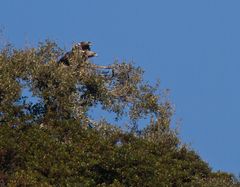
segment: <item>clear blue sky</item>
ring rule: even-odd
[[[18,47],[22,47],[27,43],[34,45],[39,41],[48,38],[56,40],[63,46],[69,49],[73,41],[89,40],[95,42],[94,49],[99,55],[95,62],[103,64],[113,63],[114,59],[133,61],[146,70],[146,78],[152,82],[159,77],[162,83],[162,88],[169,88],[171,92],[171,98],[176,108],[175,118],[182,119],[181,136],[183,140],[191,145],[214,170],[225,170],[236,174],[240,174],[240,150],[237,146],[240,141],[240,87],[239,83],[240,77],[240,10],[240,0],[203,0],[199,1],[187,0],[170,0],[166,1],[158,0],[123,0],[119,1],[107,0],[90,0],[86,1],[80,0],[43,0],[39,1],[27,0],[22,1],[16,0],[1,0],[0,25],[5,27],[5,37]]]

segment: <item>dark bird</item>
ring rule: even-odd
[[[92,51],[91,50],[90,45],[91,47],[92,43],[88,41],[85,41],[78,43],[72,47],[72,50],[66,53],[58,62],[59,63],[63,63],[65,65],[69,66],[70,64],[70,58],[75,54],[73,53],[78,52],[82,55],[82,59],[85,61],[89,58],[97,56],[97,53],[96,53]]]

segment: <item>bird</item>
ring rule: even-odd
[[[96,57],[98,53],[91,51],[90,45],[91,47],[92,43],[88,41],[82,41],[82,42],[75,44],[72,48],[72,50],[66,53],[65,54],[63,57],[61,57],[59,61],[58,62],[58,63],[62,63],[67,66],[71,65],[70,64],[70,58],[74,56],[74,53],[79,52],[82,56],[83,61],[85,61],[89,58]]]

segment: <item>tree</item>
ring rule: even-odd
[[[239,186],[238,182],[233,175],[222,172],[213,172],[207,164],[192,150],[181,143],[175,130],[170,128],[171,117],[173,112],[170,102],[158,93],[158,83],[155,87],[142,80],[143,70],[133,64],[116,62],[108,66],[101,66],[94,64],[81,52],[77,50],[72,52],[68,60],[69,64],[67,65],[57,63],[64,53],[54,42],[48,41],[42,43],[36,48],[16,49],[9,44],[1,50],[0,58],[0,180],[3,185],[18,186],[162,186]],[[119,128],[105,120],[95,121],[89,117],[88,111],[99,106],[104,110],[115,113],[116,120],[127,115],[129,129]],[[138,130],[138,119],[151,119],[144,129]],[[37,99],[31,101],[31,96],[23,96],[22,91],[27,88]]]

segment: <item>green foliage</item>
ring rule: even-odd
[[[70,60],[70,67],[56,62],[64,52],[55,43],[47,41],[39,44],[38,48],[15,49],[9,45],[4,48],[0,54],[0,185],[17,186],[110,186],[114,187],[131,186],[240,186],[231,174],[220,172],[213,172],[205,162],[192,150],[181,144],[176,132],[170,128],[172,109],[170,103],[161,95],[157,94],[158,86],[151,86],[142,80],[143,71],[139,68],[127,63],[115,63],[109,66],[98,66],[83,58],[76,50]],[[115,113],[117,119],[127,115],[130,129],[124,130],[113,125],[104,120],[95,121],[88,116],[89,109],[93,109],[99,105],[104,110]],[[31,103],[27,97],[22,97],[22,91],[25,87],[30,89],[34,96],[40,98]],[[143,118],[152,119],[140,133],[137,128],[138,120]],[[107,74],[101,72],[101,69],[108,70]],[[95,127],[90,128],[89,124]]]

